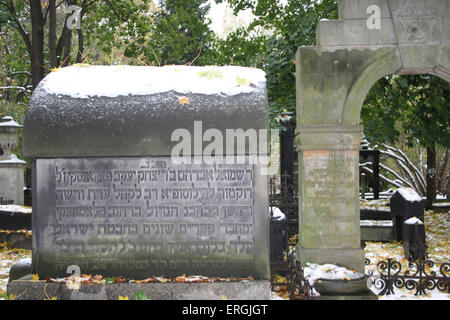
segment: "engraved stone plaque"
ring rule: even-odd
[[[33,219],[33,264],[35,272],[44,277],[66,276],[66,270],[69,265],[78,265],[82,273],[129,277],[136,279],[143,279],[150,276],[178,276],[184,274],[214,276],[268,278],[268,257],[267,178],[259,175],[259,165],[253,164],[174,164],[169,157],[107,157],[101,158],[79,158],[37,159],[35,164],[37,171],[35,193],[37,207]]]

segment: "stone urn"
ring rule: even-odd
[[[19,139],[19,134],[22,126],[15,122],[12,117],[8,116],[3,116],[5,117],[0,118],[0,147],[4,154],[0,156],[0,160],[4,161],[5,160],[10,160],[12,156],[12,152],[17,146]]]

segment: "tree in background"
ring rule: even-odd
[[[101,46],[110,48],[114,45],[127,47],[133,45],[135,41],[141,41],[148,33],[149,21],[148,17],[150,0],[135,1],[131,0],[31,0],[24,1],[11,0],[2,0],[0,4],[0,20],[2,30],[14,31],[22,41],[26,51],[16,56],[24,61],[24,57],[28,57],[29,70],[17,70],[21,72],[29,71],[31,75],[31,82],[33,90],[43,78],[48,70],[84,61],[85,37]],[[74,32],[77,36],[77,42],[73,38]]]
[[[179,0],[161,0],[159,3],[159,9],[154,15],[149,46],[145,55],[152,65],[187,64],[201,64],[202,57],[209,49],[209,44],[212,38],[212,32],[208,26],[210,22],[206,17],[210,7],[207,0],[193,0],[189,1]]]
[[[244,37],[257,34],[262,29],[271,31],[271,35],[267,36],[263,46],[261,46],[261,37],[246,38],[251,42],[255,41],[260,48],[258,52],[250,51],[246,54],[251,57],[255,57],[250,66],[256,65],[266,72],[270,117],[272,126],[277,126],[276,118],[284,111],[290,111],[295,112],[296,105],[295,72],[295,57],[298,46],[315,45],[315,32],[320,18],[336,19],[338,15],[338,5],[337,0],[324,0],[320,1],[310,0],[288,0],[284,2],[273,0],[227,0],[236,15],[239,11],[250,9],[255,17],[254,21],[240,35]],[[236,39],[236,33],[226,38],[229,43],[239,43]],[[216,0],[217,4],[226,0]],[[256,47],[248,45],[248,50]],[[235,58],[232,63],[237,63]]]
[[[450,146],[450,110],[449,106],[450,96],[450,88],[447,82],[437,77],[428,75],[404,76],[393,75],[379,80],[371,90],[365,100],[361,114],[361,118],[364,128],[366,137],[372,144],[376,144],[383,149],[385,154],[396,160],[405,183],[415,189],[419,194],[426,195],[426,207],[430,208],[436,197],[437,186],[443,192],[448,158],[448,150]],[[419,169],[413,169],[412,163],[406,155],[398,152],[398,148],[386,147],[385,143],[394,144],[398,143],[401,136],[405,142],[406,146],[412,148],[426,148],[426,166],[422,162],[422,156],[419,160]],[[441,160],[437,163],[437,156],[439,148],[443,149]],[[389,173],[396,175],[393,171]],[[400,174],[395,177],[400,178]]]

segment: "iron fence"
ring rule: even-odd
[[[387,295],[395,294],[395,288],[402,289],[404,288],[408,290],[413,291],[415,296],[427,295],[429,291],[436,289],[441,292],[450,293],[450,280],[449,276],[450,270],[450,263],[437,263],[430,260],[420,258],[413,261],[409,261],[408,267],[405,271],[401,263],[391,258],[376,263],[377,275],[371,270],[366,272],[371,284],[375,290],[379,290],[378,295],[382,296]],[[365,264],[367,266],[371,264],[370,260],[366,259]],[[432,270],[433,268],[438,269],[438,271]]]

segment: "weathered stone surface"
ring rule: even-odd
[[[357,272],[364,273],[365,269],[364,261],[365,255],[364,250],[360,248],[342,248],[338,249],[334,248],[311,248],[303,247],[297,244],[296,251],[298,255],[298,260],[304,265],[306,261],[312,262],[318,264],[326,264],[330,263],[350,269],[356,270]]]
[[[259,279],[269,278],[269,240],[267,177],[259,174],[260,165],[244,164],[223,165],[193,164],[174,164],[170,158],[153,158],[40,159],[36,160],[35,202],[38,207],[33,209],[33,271],[41,276],[65,276],[68,265],[78,265],[84,274],[101,274],[105,276],[124,276],[136,279],[143,279],[153,275],[176,276],[184,274],[199,274],[209,276],[252,276]]]
[[[362,129],[359,125],[362,104],[371,87],[381,78],[393,74],[434,74],[450,82],[449,45],[447,25],[450,11],[450,2],[446,0],[423,1],[419,0],[342,0],[339,4],[339,20],[321,20],[317,28],[317,47],[299,47],[296,58],[297,120],[298,127],[296,139],[299,153],[299,195],[300,199],[298,256],[302,263],[309,260],[318,263],[332,263],[364,270],[364,252],[359,249],[360,241],[358,186],[358,154],[360,137]]]
[[[18,160],[16,161],[0,161],[0,200],[7,201],[13,201],[14,204],[20,205],[24,205],[24,170],[26,165],[24,161]]]
[[[7,211],[0,209],[0,229],[7,230],[22,230],[24,229],[31,230],[32,224],[32,220],[31,213],[18,212],[12,211]]]
[[[391,241],[393,236],[392,234],[393,230],[393,226],[361,226],[361,241],[387,242]]]
[[[97,284],[91,285],[81,285],[80,289],[76,291],[68,288],[65,284],[59,283],[47,283],[42,281],[36,282],[19,280],[8,283],[8,294],[15,294],[18,300],[39,300],[50,299],[54,297],[60,300],[118,300],[119,296],[123,297],[127,296],[132,300],[135,293],[140,290],[151,300],[221,300],[225,298],[229,300],[269,300],[271,295],[270,281],[225,282],[207,283],[149,283],[145,284],[131,283],[122,283],[102,285]]]
[[[320,294],[325,296],[330,295],[355,295],[367,292],[367,280],[366,276],[362,276],[362,277],[358,279],[346,280],[328,280],[320,279],[315,283],[314,287]]]
[[[299,242],[297,248],[299,260],[303,263],[310,261],[316,263],[334,263],[338,262],[342,265],[360,271],[364,269],[361,258],[360,239],[358,188],[356,181],[358,173],[359,145],[362,138],[360,126],[338,127],[325,126],[321,127],[310,127],[299,128],[296,141],[298,146],[299,156],[299,195],[300,201],[299,226]]]
[[[9,273],[9,281],[13,281],[21,278],[31,273],[32,269],[32,266],[31,259],[27,258],[18,261],[11,266]]]
[[[7,242],[11,248],[23,249],[30,250],[32,249],[32,239],[22,232],[16,232],[2,231],[4,232],[0,232],[0,243],[4,243]]]
[[[168,156],[178,141],[171,141],[172,132],[182,128],[194,133],[194,121],[202,121],[203,131],[213,128],[219,130],[225,138],[226,129],[262,129],[268,126],[267,97],[265,83],[252,83],[244,87],[249,89],[238,94],[228,95],[219,91],[214,94],[195,93],[194,88],[188,93],[181,93],[173,90],[149,94],[127,94],[114,97],[98,95],[88,97],[48,92],[45,78],[33,93],[27,113],[24,126],[22,151],[24,156],[31,158],[54,157],[123,156]],[[80,83],[79,73],[88,72],[92,66],[70,67],[62,73],[51,74],[53,81],[74,77],[78,77],[73,83],[74,88]],[[196,76],[196,78],[185,77],[184,82],[194,84],[205,77]],[[160,81],[149,71],[146,81],[156,82]],[[195,67],[198,72],[210,72],[211,67]],[[251,69],[242,68],[242,77],[244,81]],[[193,145],[192,155],[200,155],[197,150],[203,150]],[[218,66],[212,71],[223,72],[223,78],[228,75]],[[172,72],[173,76],[182,77],[182,72]],[[238,83],[235,79],[234,87],[239,88]],[[118,85],[124,79],[117,78]],[[102,68],[98,73],[106,71]],[[217,80],[213,77],[212,83]]]
[[[33,158],[33,272],[43,277],[67,276],[66,271],[70,265],[78,266],[82,273],[143,279],[153,275],[175,276],[189,274],[229,277],[253,276],[257,279],[267,279],[269,275],[269,235],[267,179],[263,172],[259,156],[266,156],[268,151],[248,137],[248,129],[262,140],[268,128],[267,99],[264,72],[254,69],[235,67],[188,67],[184,66],[150,67],[107,67],[82,65],[62,69],[47,76],[33,93],[25,122],[23,149],[26,155]],[[229,156],[224,164],[190,156],[202,154],[205,146],[210,147],[211,139],[215,139],[214,157]],[[190,149],[187,155],[193,162],[180,164],[178,154],[172,155],[173,148],[180,143],[180,137]],[[247,149],[228,148],[230,130],[235,146],[243,140]]]

